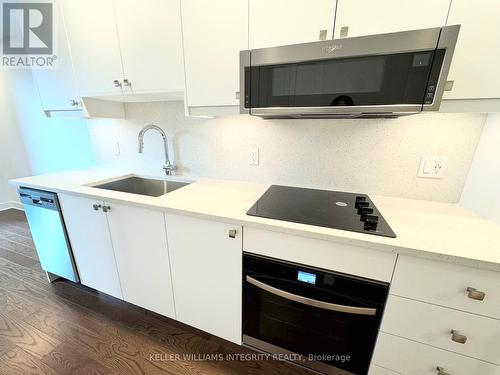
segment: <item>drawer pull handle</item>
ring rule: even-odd
[[[377,309],[373,308],[353,306],[343,305],[313,299],[298,295],[279,289],[255,279],[253,277],[246,275],[246,281],[254,286],[267,292],[292,301],[317,308],[351,314],[374,316],[377,314]]]
[[[235,229],[230,229],[228,232],[229,239],[230,238],[234,238],[232,239],[236,238],[237,232]]]
[[[483,301],[485,297],[485,293],[477,290],[477,289],[470,287],[469,286],[466,290],[467,292],[468,298],[480,301]]]
[[[452,375],[448,372],[447,372],[445,368],[439,366],[435,369],[437,370],[437,375]]]
[[[96,212],[97,211],[102,207],[100,204],[93,204],[93,208]]]
[[[452,341],[462,344],[465,344],[467,340],[467,336],[460,334],[459,332],[452,329],[451,332],[452,336],[451,337]]]

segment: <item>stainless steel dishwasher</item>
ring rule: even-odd
[[[58,276],[75,282],[79,281],[78,273],[76,268],[67,234],[58,199],[56,193],[49,192],[22,187],[18,189],[20,200],[23,205],[42,268],[47,272],[47,277],[52,283]]]

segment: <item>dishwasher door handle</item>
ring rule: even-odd
[[[246,281],[251,284],[263,290],[283,298],[302,304],[327,310],[358,315],[367,315],[374,316],[377,312],[377,308],[368,308],[344,305],[336,304],[312,299],[284,291],[257,280],[249,276],[246,276]]]

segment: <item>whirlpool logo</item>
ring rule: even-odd
[[[2,1],[1,29],[2,33],[2,67],[7,68],[49,68],[53,67],[57,57],[54,53],[54,4],[50,1],[30,2],[8,1]]]
[[[342,49],[342,44],[332,44],[334,45],[330,45],[322,46],[322,52],[328,54],[334,53],[337,49],[338,50]]]

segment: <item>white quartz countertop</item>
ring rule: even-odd
[[[160,197],[151,197],[94,188],[90,186],[120,178],[133,175],[127,172],[101,168],[42,175],[11,180],[11,184],[62,193],[68,193],[90,197],[111,202],[122,202],[222,221],[245,226],[284,232],[296,235],[343,243],[396,253],[423,257],[492,270],[500,271],[500,225],[480,217],[456,204],[370,195],[370,197],[398,237],[391,238],[256,217],[245,215],[248,210],[270,185],[266,184],[206,179],[198,179],[189,185]],[[174,180],[193,180],[180,176],[174,176]]]

